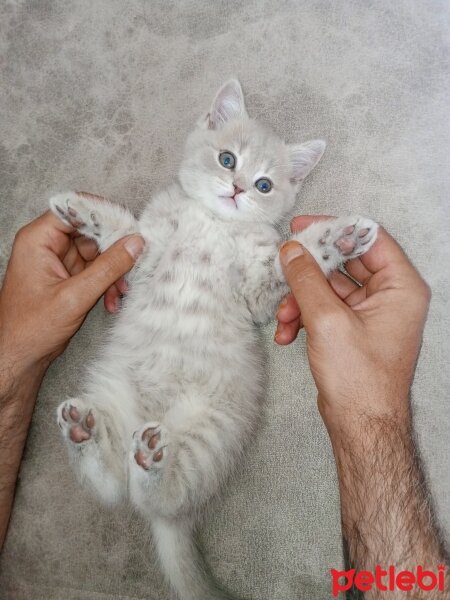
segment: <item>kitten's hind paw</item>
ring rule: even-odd
[[[96,420],[94,415],[92,409],[86,407],[82,401],[77,399],[72,399],[61,404],[57,410],[57,418],[58,424],[62,431],[65,438],[76,444],[81,444],[90,440],[96,424]]]
[[[65,192],[53,196],[49,201],[50,208],[57,217],[66,224],[73,227],[82,234],[90,238],[97,238],[101,235],[99,218],[94,208],[94,202],[101,200],[100,197],[82,192]]]
[[[168,433],[166,428],[159,423],[149,422],[142,426],[139,430],[134,433],[133,438],[133,446],[132,446],[135,462],[143,469],[147,471],[153,468],[161,468],[167,459],[168,451]]]

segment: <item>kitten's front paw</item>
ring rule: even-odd
[[[337,251],[341,256],[343,261],[350,260],[359,256],[368,251],[376,239],[378,225],[373,221],[369,219],[361,217],[350,217],[348,218],[341,218],[331,222],[318,242],[320,247],[323,249],[322,256],[323,260],[327,260],[333,252]]]
[[[298,241],[305,246],[315,259],[323,271],[327,276],[334,270],[338,268],[347,261],[360,256],[369,250],[375,241],[377,236],[378,225],[372,220],[358,216],[352,217],[340,217],[333,220],[319,221],[313,223],[303,231],[293,235],[291,239]]]
[[[149,422],[142,426],[139,430],[134,433],[133,438],[133,449],[134,459],[137,465],[148,471],[153,468],[161,468],[167,459],[168,451],[168,433],[166,428],[159,423]]]
[[[67,192],[53,196],[49,201],[50,208],[57,217],[66,224],[73,227],[82,234],[90,238],[99,238],[101,234],[99,217],[97,213],[94,209],[94,200],[89,198],[89,195],[75,192]]]
[[[62,431],[64,436],[75,444],[81,444],[91,439],[96,423],[95,417],[91,408],[86,407],[84,403],[78,399],[71,399],[61,404],[57,410],[57,418],[58,424]]]

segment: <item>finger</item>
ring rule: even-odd
[[[329,279],[329,283],[333,289],[340,298],[344,299],[361,288],[342,272],[333,272]],[[300,310],[296,301],[292,293],[286,296],[280,304],[276,316],[277,320],[282,323],[289,323],[300,316]]]
[[[104,303],[105,309],[112,314],[117,313],[120,307],[120,303],[121,293],[117,286],[117,284],[113,284],[113,285],[109,287],[104,296]]]
[[[343,273],[337,271],[332,273],[329,279],[329,283],[338,296],[342,299],[347,298],[350,294],[361,288],[356,283]]]
[[[361,263],[369,272],[373,274],[389,266],[395,266],[408,267],[415,270],[408,258],[398,243],[380,226],[377,233],[377,239],[374,244],[367,253],[360,257]]]
[[[75,231],[75,228],[71,226],[64,223],[49,210],[48,210],[29,225],[33,225],[35,230],[55,230],[67,234],[69,234]]]
[[[283,300],[280,304],[277,311],[276,317],[279,322],[289,323],[296,319],[300,317],[300,310],[296,301],[292,293],[289,293]]]
[[[87,238],[83,236],[81,236],[74,239],[73,241],[76,246],[79,253],[85,261],[90,261],[94,260],[99,253],[98,247],[95,241]]]
[[[353,292],[348,296],[345,298],[345,302],[348,306],[352,307],[355,306],[367,298],[367,286],[364,286],[359,288]]]
[[[122,276],[132,268],[135,261],[144,249],[144,239],[138,235],[132,235],[121,239],[99,256],[82,272],[65,282],[68,294],[72,294],[76,299],[76,305],[79,309],[80,315],[84,315],[96,302],[101,295]]]
[[[298,318],[293,321],[289,323],[278,323],[277,329],[275,333],[274,341],[279,345],[287,345],[293,342],[296,338],[300,330],[303,326],[300,318]]]
[[[280,248],[280,259],[286,280],[299,306],[303,322],[307,330],[314,327],[325,312],[330,311],[334,312],[344,306],[331,288],[325,276],[317,263],[307,250],[295,241],[289,241]]]
[[[116,313],[120,308],[120,301],[122,297],[128,290],[128,285],[124,277],[120,277],[105,293],[104,298],[104,305],[106,310],[111,313]]]
[[[321,215],[304,215],[295,217],[291,220],[290,227],[292,232],[295,233],[303,230],[310,226],[314,222],[330,220],[336,217]]]
[[[125,278],[126,277],[122,277],[117,280],[116,285],[121,295],[122,294],[123,295],[127,293],[128,291],[128,284]]]
[[[366,283],[372,274],[362,263],[360,258],[356,258],[349,261],[345,264],[345,270],[356,280],[362,284]]]
[[[29,237],[30,242],[37,247],[43,247],[48,249],[62,259],[69,249],[71,242],[70,235],[74,232],[73,228],[65,224],[56,217],[51,211],[48,211],[24,227],[20,230]]]
[[[343,273],[339,272],[333,272],[329,279],[329,283],[338,296],[342,299],[344,299],[354,292],[361,288],[350,278]],[[276,315],[277,320],[282,323],[289,323],[300,316],[300,310],[294,296],[290,292],[282,301],[279,305]]]
[[[80,255],[76,246],[73,242],[69,248],[67,252],[62,260],[62,262],[70,275],[76,275],[84,269],[86,264],[84,259]]]

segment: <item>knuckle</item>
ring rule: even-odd
[[[301,287],[316,277],[317,273],[317,270],[314,265],[310,264],[303,264],[301,261],[297,260],[291,264],[291,268],[288,269],[287,278],[292,288]]]
[[[411,281],[411,283],[414,287],[414,295],[416,299],[417,306],[424,307],[428,307],[432,297],[431,289],[427,282],[419,276],[415,278],[415,281]]]
[[[64,312],[67,314],[72,314],[77,311],[79,302],[77,297],[72,288],[72,286],[62,286],[58,292],[56,300],[57,306],[64,307]]]
[[[104,278],[111,281],[113,283],[122,275],[126,268],[122,255],[117,252],[112,252],[108,255],[105,255],[105,259],[102,268]]]
[[[432,295],[431,289],[429,285],[423,280],[418,292],[418,309],[420,314],[426,315],[431,301]]]
[[[432,292],[431,288],[428,283],[423,280],[422,281],[422,293],[423,297],[427,304],[429,304],[432,298]]]
[[[355,325],[354,319],[351,310],[344,307],[337,303],[329,303],[317,306],[317,317],[314,321],[313,325],[314,329],[314,333],[322,338],[328,343],[332,343],[332,340],[341,338],[346,339],[351,335]]]
[[[16,233],[14,239],[14,244],[20,244],[24,242],[28,239],[30,232],[30,225],[28,224],[26,225],[21,227]]]
[[[346,324],[343,319],[342,311],[336,309],[332,307],[324,307],[320,312],[320,317],[315,321],[314,325],[316,333],[325,336],[328,340],[337,330],[341,331],[345,326]]]

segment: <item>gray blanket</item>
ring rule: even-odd
[[[448,68],[450,7],[444,0],[377,0],[329,2],[322,0],[228,0],[148,0],[6,0],[0,7],[0,89],[1,267],[3,271],[16,229],[43,211],[52,192],[68,189],[88,190],[124,202],[137,212],[152,193],[172,181],[184,139],[220,84],[231,76],[239,77],[246,93],[249,112],[267,122],[290,142],[323,136],[329,143],[327,153],[304,187],[298,206],[298,213],[348,214],[360,211],[383,223],[398,239],[433,288],[433,299],[413,392],[418,439],[442,524],[450,531],[449,394],[450,233],[449,184],[450,129],[448,116],[449,74]],[[289,348],[275,347],[273,322],[261,331],[268,357],[268,385],[264,425],[241,470],[216,503],[201,529],[201,540],[214,575],[235,592],[259,600],[330,599],[330,568],[342,565],[339,505],[334,463],[327,435],[316,408],[315,391],[307,364],[303,337]],[[86,365],[95,355],[110,318],[98,304],[64,355],[50,368],[39,397],[22,466],[12,521],[0,565],[0,598],[9,600],[168,599],[142,519],[125,508],[106,510],[79,488],[68,463],[55,420],[55,409],[60,400],[77,391]]]

